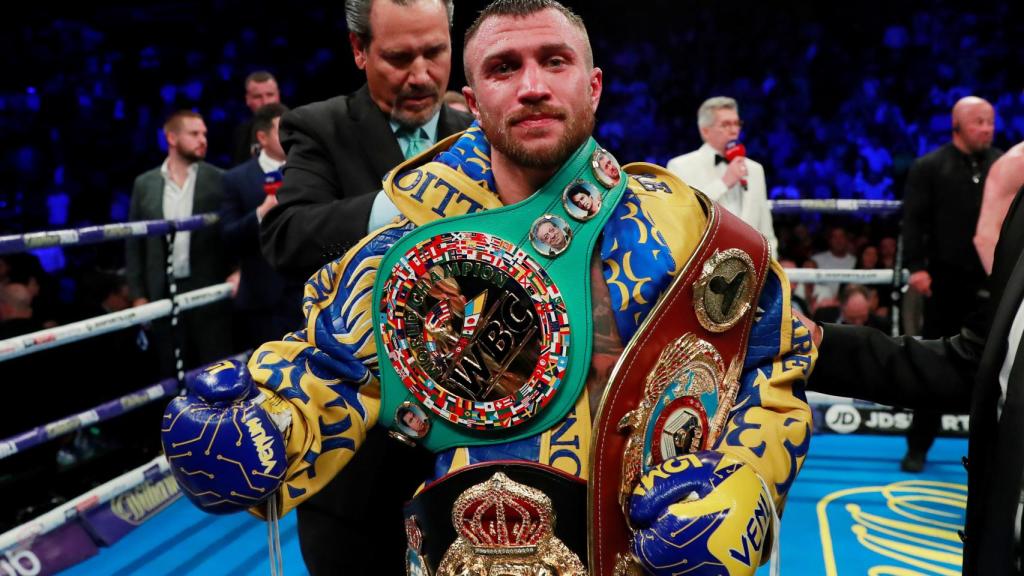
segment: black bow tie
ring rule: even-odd
[[[727,159],[724,156],[717,154],[715,156],[715,163],[716,167],[718,163],[728,163]]]

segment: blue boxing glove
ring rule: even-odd
[[[259,403],[263,398],[254,385],[245,364],[229,360],[208,366],[186,384],[187,393],[171,400],[163,416],[162,441],[164,450],[174,476],[188,498],[203,511],[220,514],[240,511],[261,503],[273,495],[282,484],[287,466],[283,430],[287,430],[288,422],[276,422]]]
[[[754,574],[771,545],[768,537],[773,528],[774,506],[770,495],[751,466],[733,456],[715,451],[703,451],[670,459],[646,473],[633,491],[629,504],[630,521],[634,530],[633,553],[648,573],[659,576],[685,573],[689,576],[734,576]]]

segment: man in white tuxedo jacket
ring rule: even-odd
[[[762,233],[770,243],[773,257],[777,257],[777,242],[774,232],[771,214],[767,201],[765,177],[762,165],[756,161],[740,156],[726,161],[726,144],[739,138],[742,125],[738,112],[738,105],[734,99],[720,96],[707,99],[698,110],[698,125],[704,144],[696,151],[673,158],[666,167],[679,176],[688,184],[700,190],[722,206]]]

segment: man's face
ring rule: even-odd
[[[180,127],[175,131],[166,134],[169,147],[177,151],[179,155],[189,162],[196,162],[205,158],[207,147],[207,128],[202,118],[186,117],[181,119]]]
[[[257,131],[257,138],[262,149],[266,151],[269,156],[275,160],[282,161],[286,160],[286,155],[281,144],[279,136],[279,130],[280,116],[273,119],[271,128],[268,132],[261,131]]]
[[[583,33],[556,10],[548,9],[523,17],[499,16],[484,21],[464,52],[472,86],[464,90],[470,109],[479,120],[496,156],[503,155],[514,164],[528,168],[547,169],[559,167],[591,134],[602,88],[602,71],[589,64],[589,50]]]
[[[619,176],[619,171],[617,167],[610,157],[606,156],[601,156],[599,162],[600,167],[605,174],[612,180],[618,180]]]
[[[565,247],[567,243],[565,233],[556,226],[549,222],[542,222],[538,227],[537,232],[537,236],[539,240],[554,249],[559,250]]]
[[[862,326],[867,323],[869,316],[869,302],[862,294],[856,293],[850,296],[842,307],[842,316],[845,323],[853,325]]]
[[[276,103],[280,101],[278,86],[275,80],[271,79],[264,82],[249,82],[246,87],[245,103],[254,114],[259,108],[267,104]]]
[[[890,258],[895,256],[897,244],[895,239],[891,237],[885,237],[880,240],[879,249],[880,255],[885,258]]]
[[[956,120],[960,126],[959,135],[967,151],[971,153],[983,152],[991,147],[994,134],[994,119],[995,115],[993,107],[986,102],[978,102],[964,107]]]
[[[720,153],[724,153],[725,146],[729,141],[738,139],[741,131],[741,122],[736,109],[721,108],[714,111],[714,120],[711,126],[700,128],[701,135],[705,142]]]
[[[573,195],[573,201],[576,205],[585,210],[588,211],[591,209],[592,204],[591,195],[579,192]]]
[[[837,255],[844,255],[848,249],[848,239],[845,231],[839,228],[835,228],[830,232],[829,243],[830,251]]]
[[[444,4],[438,0],[421,0],[406,6],[399,6],[388,0],[375,0],[370,11],[369,23],[372,36],[368,46],[352,33],[350,38],[356,65],[366,72],[369,90],[373,100],[381,110],[402,126],[417,127],[426,123],[438,110],[449,79],[451,60],[451,44],[447,14]]]
[[[425,423],[416,415],[410,410],[403,411],[402,417],[403,423],[413,431],[417,433],[422,434],[425,430]]]

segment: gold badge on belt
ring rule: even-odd
[[[737,324],[751,307],[758,289],[758,279],[753,262],[749,255],[742,250],[734,248],[716,252],[705,262],[699,279],[694,285],[694,306],[698,320],[705,329],[715,333],[725,332]]]

